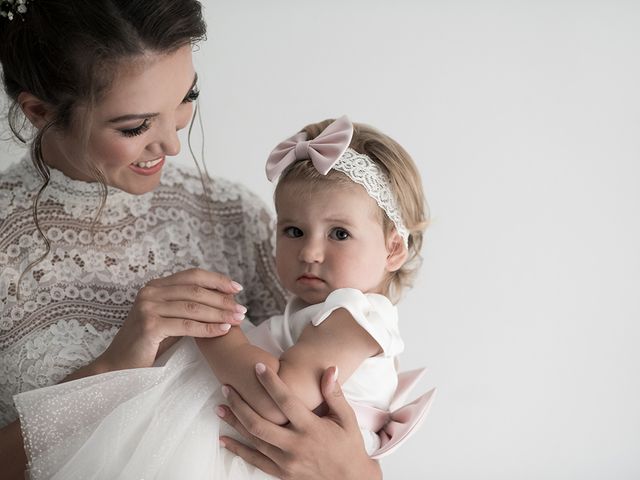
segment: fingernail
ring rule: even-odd
[[[245,314],[247,312],[247,308],[245,306],[241,305],[236,305],[235,307],[235,311],[239,313]]]
[[[240,284],[234,281],[231,281],[231,285],[233,289],[237,292],[241,291],[243,290],[243,286]]]
[[[242,313],[234,313],[232,316],[234,320],[239,321],[243,320],[245,317],[246,316]]]
[[[336,366],[335,365],[334,370],[331,380],[334,383],[336,383],[338,378],[338,367]]]
[[[221,406],[217,406],[219,407],[216,407],[215,411],[218,416],[222,418],[223,417],[225,416],[225,410]]]
[[[255,365],[255,369],[258,374],[261,374],[265,372],[266,370],[266,366],[262,363],[258,363]]]
[[[220,324],[219,327],[221,330],[226,332],[227,331],[231,328],[231,325],[229,324]]]
[[[226,448],[226,444],[222,438],[219,438],[219,443],[222,448]]]
[[[229,388],[225,385],[223,385],[221,390],[224,397],[227,398],[229,394]]]

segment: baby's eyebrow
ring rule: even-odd
[[[331,217],[333,218],[326,218],[323,220],[329,223],[349,224],[351,223],[349,219],[345,218]]]

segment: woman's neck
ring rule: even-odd
[[[60,171],[66,176],[73,180],[78,180],[88,182],[97,182],[96,178],[86,171],[86,165],[79,166],[75,163],[79,163],[76,159],[81,157],[81,155],[74,155],[62,148],[63,142],[57,137],[49,136],[42,139],[42,156],[45,164],[50,167]]]

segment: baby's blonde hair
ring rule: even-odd
[[[359,123],[353,123],[354,131],[350,146],[354,150],[369,157],[385,172],[388,177],[405,225],[409,232],[407,259],[401,268],[389,274],[384,286],[384,293],[396,304],[405,289],[412,286],[416,274],[422,262],[421,251],[424,232],[429,222],[429,212],[423,191],[420,174],[413,160],[403,147],[391,138],[368,125]],[[282,174],[275,191],[276,199],[281,185],[296,181],[302,181],[313,185],[323,182],[346,185],[354,185],[353,181],[343,173],[331,169],[325,177],[318,172],[310,160],[294,162]],[[308,125],[302,129],[309,139],[316,138],[334,119],[330,119]],[[379,209],[385,238],[392,232],[395,226],[382,209]]]

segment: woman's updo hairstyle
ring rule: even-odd
[[[17,103],[18,95],[25,90],[48,104],[55,111],[51,126],[64,129],[69,126],[74,108],[80,104],[89,107],[100,99],[112,80],[119,62],[148,53],[170,53],[185,45],[194,44],[205,37],[206,31],[200,3],[195,0],[31,0],[26,5],[26,13],[15,15],[12,20],[0,16],[0,60],[4,87],[9,100],[9,125],[14,134],[24,142],[25,121]]]

